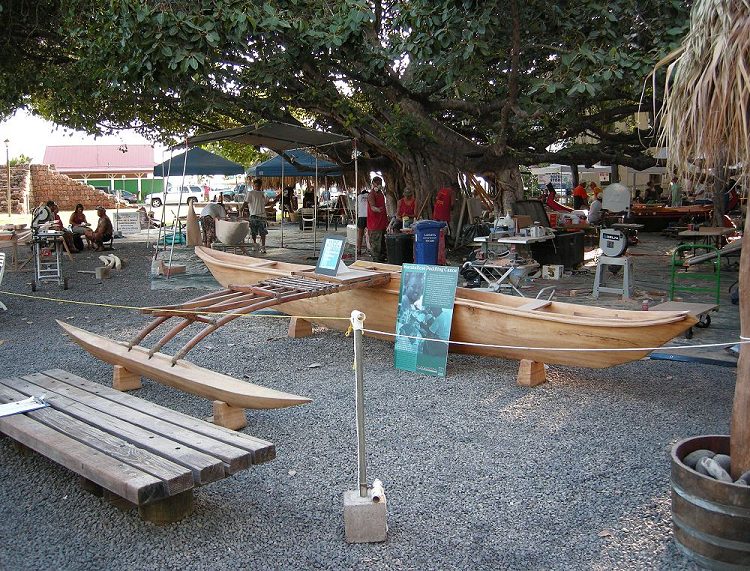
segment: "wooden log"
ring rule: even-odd
[[[530,360],[524,359],[520,361],[517,380],[517,384],[521,386],[532,387],[539,385],[546,382],[546,371],[543,363]]]
[[[237,407],[233,407],[222,401],[215,400],[212,404],[213,411],[213,415],[210,420],[216,425],[233,430],[239,430],[247,426],[247,422],[245,413],[245,409]]]
[[[293,338],[300,338],[310,336],[313,334],[312,325],[309,321],[296,317],[292,317],[289,324],[288,331],[288,337]]]
[[[126,368],[120,365],[114,365],[113,370],[113,381],[112,385],[114,389],[121,391],[126,391],[140,389],[142,386],[140,375],[127,370]]]

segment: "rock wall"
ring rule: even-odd
[[[31,190],[29,204],[32,209],[50,200],[54,200],[62,211],[71,211],[75,209],[76,204],[81,203],[87,211],[101,205],[107,208],[115,208],[116,201],[114,197],[89,185],[84,184],[56,171],[52,165],[30,165]]]
[[[11,166],[10,173],[11,199],[11,208],[13,213],[22,214],[27,213],[27,207],[30,190],[30,168],[27,163],[26,165]],[[7,203],[8,173],[7,165],[3,165],[0,169],[0,213],[7,213],[8,209]]]

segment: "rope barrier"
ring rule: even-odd
[[[453,344],[467,346],[513,350],[521,350],[536,351],[540,350],[549,351],[574,352],[590,352],[653,351],[661,349],[677,350],[731,346],[739,343],[742,344],[750,342],[750,339],[744,338],[740,341],[693,345],[674,346],[666,347],[662,346],[654,347],[612,348],[581,348],[526,346],[502,345],[467,342],[430,338],[412,336],[369,329],[364,329],[364,332],[374,334],[397,338],[402,338],[436,342],[447,344]]]
[[[389,337],[419,340],[466,346],[509,350],[579,352],[631,352],[654,351],[666,348],[672,351],[722,347],[750,343],[750,337],[738,336],[739,341],[715,343],[673,346],[614,348],[584,348],[524,346],[490,344],[420,337],[369,329],[362,329],[367,333]],[[0,294],[17,297],[67,304],[89,306],[138,311],[158,309],[153,307],[142,307],[69,300],[51,297],[24,294],[0,290]],[[283,319],[296,318],[311,321],[350,321],[349,317],[282,315],[261,314],[253,313],[239,315],[238,317],[250,317],[279,318]],[[237,315],[231,312],[221,312],[186,310],[168,310],[176,314],[192,314],[199,313],[205,315]],[[349,336],[351,332],[351,325],[345,335]]]
[[[109,304],[71,300],[67,300],[58,298],[25,294],[0,290],[0,294],[17,297],[68,304],[128,310],[132,310],[141,312],[145,310],[159,310],[160,308],[152,306],[141,307],[124,305]],[[277,315],[252,313],[238,315],[240,317],[256,317],[279,318],[285,319],[294,318],[319,321],[327,320],[344,321],[350,321],[350,319],[345,317],[316,316]],[[226,312],[210,311],[169,309],[168,311],[178,314],[194,314],[199,313],[203,315],[237,315],[232,312]]]

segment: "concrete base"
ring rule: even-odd
[[[382,542],[387,539],[387,503],[384,493],[379,501],[375,502],[372,497],[372,490],[368,490],[368,497],[360,497],[358,490],[344,491],[344,514],[345,538],[348,543],[361,543]]]

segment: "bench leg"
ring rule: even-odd
[[[151,503],[142,505],[138,507],[139,514],[143,520],[160,525],[174,523],[188,516],[192,513],[194,507],[193,496],[193,490],[191,489],[171,497]]]
[[[296,317],[292,317],[289,324],[288,333],[288,337],[293,338],[297,338],[306,337],[312,335],[312,325],[309,321]]]
[[[121,511],[126,512],[130,511],[138,507],[137,505],[122,497],[106,489],[102,489],[102,498]]]
[[[525,359],[520,361],[517,380],[517,384],[521,386],[532,387],[539,385],[546,382],[546,371],[543,363]]]
[[[103,497],[104,493],[104,490],[102,486],[84,477],[79,475],[78,479],[80,487],[85,491],[97,497]]]
[[[113,370],[113,381],[112,385],[114,389],[121,391],[127,391],[141,388],[141,376],[128,370],[124,367],[119,365],[114,365]]]
[[[231,406],[224,402],[219,400],[213,402],[213,417],[209,420],[217,425],[233,430],[238,430],[247,426],[247,420],[245,414],[245,409]]]

